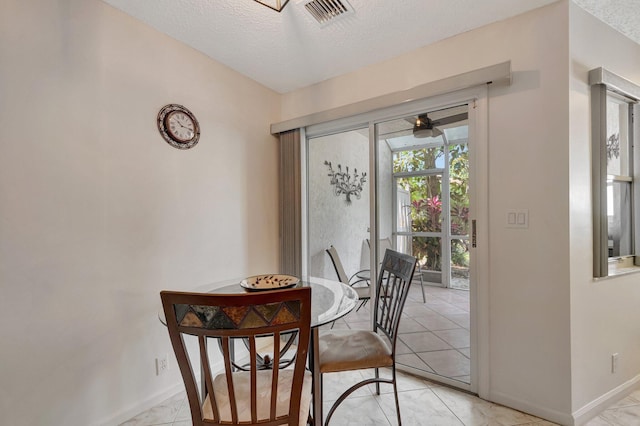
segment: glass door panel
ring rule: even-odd
[[[471,336],[469,295],[472,258],[470,248],[469,105],[464,104],[449,108],[381,119],[370,117],[366,128],[343,131],[344,127],[320,127],[307,129],[306,172],[307,179],[304,196],[307,201],[306,222],[306,274],[337,280],[338,275],[326,251],[332,244],[337,250],[347,276],[357,276],[362,269],[371,270],[370,264],[383,254],[383,248],[390,244],[395,250],[416,256],[419,261],[405,307],[405,319],[400,324],[399,338],[403,352],[396,357],[399,368],[451,385],[466,389],[473,388],[471,381]],[[359,311],[348,314],[337,325],[342,328],[370,328],[370,306],[366,305]],[[373,200],[368,184],[376,184]],[[369,164],[375,164],[375,170],[369,170]]]
[[[398,218],[399,221],[405,221],[408,225],[408,230],[412,233],[428,232],[439,233],[442,231],[442,223],[443,219],[442,210],[442,174],[410,177],[402,178],[397,178],[396,183],[398,190],[402,190],[409,194],[409,204],[403,205],[403,211],[406,217]]]
[[[367,242],[369,238],[370,206],[369,167],[369,128],[365,128],[312,138],[307,141],[307,243],[308,250],[307,263],[308,275],[335,280],[339,279],[336,269],[325,249],[333,245],[337,251],[347,277],[352,276],[363,269],[368,269],[369,259],[369,248]]]
[[[441,279],[439,274],[435,275],[430,275],[426,274],[427,271],[442,272],[442,238],[438,237],[423,237],[419,236],[412,239],[412,253],[418,260],[420,267],[420,271],[427,282],[436,283],[440,283]]]
[[[450,287],[456,289],[469,290],[469,239],[470,225],[469,172],[469,153],[467,141],[468,125],[463,125],[450,129],[446,133],[451,139],[447,138],[450,142],[459,141],[465,142],[456,144],[452,143],[448,145],[449,173],[449,199],[451,227],[450,231],[451,239]]]
[[[469,282],[470,266],[469,234],[470,227],[468,119],[468,104],[457,107],[397,118],[377,124],[378,173],[377,186],[379,212],[389,208],[393,215],[389,226],[389,214],[379,214],[379,229],[390,229],[396,249],[417,257],[419,266],[415,273],[408,301],[407,322],[401,322],[399,338],[408,351],[397,358],[400,368],[450,384],[463,386],[469,384],[471,367]]]
[[[440,168],[444,167],[444,146],[440,146],[406,151],[394,152],[393,159],[393,165],[394,173],[405,172],[412,172],[416,171]]]
[[[451,288],[462,290],[469,290],[469,266],[470,264],[469,239],[451,239]]]
[[[449,187],[451,227],[451,235],[458,236],[467,236],[469,233],[469,182],[469,157],[468,146],[465,144],[458,144],[449,146]]]

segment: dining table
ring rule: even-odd
[[[358,293],[350,286],[338,281],[317,277],[308,277],[300,280],[296,287],[311,287],[311,327],[308,366],[312,374],[313,386],[313,395],[312,399],[314,424],[322,425],[322,402],[320,398],[320,374],[318,358],[320,327],[333,322],[348,314],[356,305],[358,301]],[[241,294],[251,291],[240,285],[242,279],[231,279],[224,281],[208,284],[189,290],[190,292],[224,294]],[[165,324],[163,309],[160,309],[158,314],[161,322]]]

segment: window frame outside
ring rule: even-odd
[[[640,178],[637,173],[640,168],[640,151],[638,141],[640,137],[640,120],[634,120],[640,112],[640,87],[633,83],[602,68],[589,71],[589,83],[591,87],[592,141],[593,239],[593,277],[601,278],[633,271],[640,271],[640,238]],[[617,98],[621,98],[628,104],[629,120],[628,132],[629,144],[629,170],[628,175],[631,181],[631,255],[609,258],[607,202],[607,186],[612,177],[607,175],[607,98],[612,95]]]

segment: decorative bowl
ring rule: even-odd
[[[240,284],[243,288],[252,291],[257,291],[289,288],[298,284],[300,280],[295,276],[280,274],[265,274],[263,275],[258,275],[249,277],[242,280]]]

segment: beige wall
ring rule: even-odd
[[[401,90],[511,59],[514,84],[489,89],[489,226],[489,261],[487,350],[489,355],[488,398],[568,425],[573,414],[609,391],[637,378],[640,353],[635,324],[639,323],[637,278],[625,277],[596,282],[591,277],[591,241],[587,70],[600,66],[640,82],[640,48],[565,1],[419,49],[407,55],[280,96],[100,2],[76,0],[8,0],[0,3],[0,291],[0,424],[115,424],[180,389],[181,383],[175,362],[166,376],[155,377],[154,357],[171,352],[164,328],[156,321],[159,289],[186,288],[217,280],[274,270],[277,266],[277,141],[267,133],[270,123]],[[191,151],[175,151],[160,138],[154,121],[158,111],[165,103],[182,103],[196,113],[202,128],[201,142]],[[504,222],[506,209],[529,209],[531,226],[526,230],[506,229]],[[620,373],[610,374],[610,354],[620,353]]]
[[[640,86],[640,46],[610,28],[576,6],[572,4],[570,19],[571,36],[570,147],[571,152],[570,175],[571,302],[572,364],[572,407],[574,411],[580,410],[607,392],[616,389],[624,390],[627,382],[637,383],[640,379],[640,343],[638,327],[640,323],[640,275],[622,276],[601,280],[593,280],[592,275],[591,167],[590,130],[590,101],[587,71],[602,66]],[[619,354],[619,368],[617,373],[611,374],[611,356],[614,352]]]
[[[163,288],[183,289],[215,281],[275,270],[278,264],[277,140],[269,134],[269,124],[279,120],[279,95],[96,0],[6,0],[0,3],[0,261],[0,425],[69,425],[115,423],[178,391],[181,382],[164,327],[157,321],[158,293]],[[174,149],[159,136],[155,120],[160,107],[175,102],[189,107],[201,122],[202,134],[199,144],[187,152]],[[170,353],[170,373],[156,378],[154,357]]]
[[[385,62],[371,66],[283,96],[283,120],[401,90],[482,67],[511,60],[513,71],[513,84],[509,87],[489,87],[489,157],[487,166],[489,177],[489,282],[483,285],[488,288],[489,308],[488,350],[490,355],[489,392],[485,397],[547,418],[565,422],[570,420],[571,404],[571,383],[569,313],[569,165],[568,38],[568,3],[562,2],[517,17],[456,36]],[[507,209],[529,209],[530,225],[527,230],[506,229],[505,220]]]

